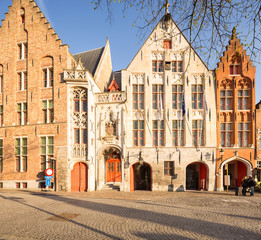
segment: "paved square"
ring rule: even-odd
[[[146,239],[150,240],[173,239],[253,239],[261,240],[261,194],[257,194],[253,197],[236,196],[232,193],[227,194],[215,192],[146,192],[142,191],[130,192],[114,192],[68,193],[48,193],[28,191],[22,191],[0,190],[0,240],[11,240],[16,239],[20,240],[45,239],[78,239]]]

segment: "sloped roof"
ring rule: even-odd
[[[87,70],[94,76],[98,65],[104,50],[104,47],[100,48],[99,48],[92,50],[81,53],[80,53],[73,55],[74,58],[77,62],[78,60],[78,58],[81,57],[81,61],[83,66]]]
[[[120,91],[124,91],[121,89],[121,71],[117,71],[113,72],[113,78],[119,87]]]

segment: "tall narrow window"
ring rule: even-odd
[[[163,85],[153,85],[152,88],[152,105],[153,109],[160,109],[158,110],[164,109],[164,100],[163,89]]]
[[[145,145],[144,138],[144,120],[134,120],[133,123],[133,145],[136,146],[143,146]]]
[[[183,85],[172,85],[172,109],[182,109],[183,93]]]
[[[164,40],[163,43],[163,48],[166,49],[171,49],[172,48],[172,44],[171,40]]]
[[[259,149],[261,149],[261,133],[259,133]]]
[[[241,89],[243,90],[238,90],[238,110],[245,110],[250,109],[250,90],[245,90]]]
[[[163,72],[164,70],[163,61],[161,60],[156,61],[156,60],[152,62],[152,72]]]
[[[241,147],[247,147],[249,146],[250,130],[250,123],[248,122],[244,122],[242,123],[238,123],[238,146]]]
[[[232,134],[233,132],[232,123],[221,123],[220,128],[220,137],[221,143],[220,143],[222,147],[231,147],[232,143]]]
[[[192,109],[203,109],[203,85],[199,84],[197,85],[191,85],[192,93]]]
[[[25,22],[25,10],[23,8],[20,10],[21,22],[23,25]]]
[[[164,140],[164,120],[153,120],[152,125],[153,123],[153,145],[156,146],[163,146],[165,145]]]
[[[25,43],[19,43],[18,46],[18,59],[20,60],[27,59],[28,57],[28,45],[25,41]]]
[[[193,145],[196,146],[203,146],[204,144],[204,129],[203,120],[192,120],[192,135]]]
[[[184,121],[182,120],[173,120],[172,123],[172,145],[175,146],[184,146]]]
[[[144,108],[144,85],[142,84],[134,84],[133,87],[133,109],[138,110],[143,110]]]
[[[53,123],[54,119],[54,111],[53,100],[44,100],[43,103],[43,117],[44,123]]]
[[[80,95],[78,94],[75,95],[73,100],[74,102],[74,112],[87,112],[87,93],[86,95],[85,93]]]
[[[21,125],[26,125],[27,123],[27,103],[18,103],[17,108],[18,106],[17,110],[18,116],[18,124]]]
[[[27,72],[19,72],[18,75],[18,90],[23,91],[23,90],[27,90]]]
[[[16,171],[19,172],[26,172],[27,170],[27,138],[16,138],[15,141],[15,147],[16,165]]]
[[[77,144],[87,144],[87,129],[85,128],[74,128],[74,143]]]
[[[3,105],[0,105],[0,127],[4,126],[3,125]]]
[[[3,172],[3,139],[0,139],[0,172]]]
[[[44,86],[45,88],[52,87],[53,85],[53,68],[47,68],[43,69],[43,76]]]
[[[232,90],[230,90],[224,89],[226,90],[221,90],[220,93],[220,109],[223,110],[232,110],[232,106],[233,94]]]
[[[3,93],[3,76],[0,71],[0,93]],[[0,65],[0,67],[1,67],[1,66]]]
[[[53,161],[52,159],[54,155],[54,144],[53,137],[51,136],[45,136],[40,138],[40,145],[41,163],[41,171],[45,171],[48,168],[52,168],[53,170]]]

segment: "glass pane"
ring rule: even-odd
[[[196,92],[196,85],[192,85],[192,92]]]
[[[220,126],[221,130],[221,131],[225,131],[225,123],[221,123],[221,128]]]
[[[144,121],[139,121],[139,129],[144,129]]]
[[[27,138],[23,138],[22,141],[22,146],[27,146]]]
[[[158,122],[155,120],[154,119],[152,125],[154,126],[151,128],[155,129],[158,129]]]
[[[232,96],[232,90],[227,90],[227,96]]]
[[[46,146],[41,146],[41,154],[46,154]]]
[[[160,129],[164,129],[164,120],[163,120],[161,121],[160,122]]]
[[[202,85],[198,85],[198,92],[203,92],[203,86]]]
[[[137,130],[138,128],[138,121],[133,121],[133,129]]]
[[[238,130],[243,130],[243,124],[242,123],[238,123]]]
[[[48,145],[52,145],[53,143],[53,137],[48,137]]]
[[[49,108],[53,108],[53,100],[49,100]]]
[[[53,146],[48,146],[48,154],[53,154]]]
[[[177,92],[177,85],[173,85],[172,88],[172,92]]]
[[[138,99],[138,95],[137,94],[133,94],[133,101],[135,101],[135,103]]]
[[[244,96],[248,96],[248,90],[244,90]]]
[[[192,123],[192,129],[197,129],[197,120],[193,120]]]
[[[228,131],[232,130],[232,123],[227,123],[227,129]]]
[[[144,85],[139,85],[139,92],[142,92],[143,94],[144,90]]]
[[[172,123],[172,127],[173,129],[177,129],[177,120],[173,120]]]
[[[163,85],[159,85],[159,92],[163,92]]]
[[[21,103],[19,103],[18,106],[18,111],[21,111],[22,107],[21,108]]]
[[[153,85],[152,90],[152,92],[157,92],[157,85]]]
[[[168,169],[164,169],[164,175],[168,175]]]
[[[20,146],[20,139],[15,139],[15,146]]]
[[[82,102],[82,110],[83,112],[87,112],[87,101],[85,100],[83,101]]]
[[[46,109],[47,107],[47,101],[43,101],[43,108]]]
[[[244,130],[249,130],[249,124],[248,123],[244,123]]]
[[[134,93],[138,92],[138,85],[133,85],[133,92],[136,92]]]
[[[16,147],[15,150],[15,155],[20,155],[20,147]]]
[[[181,92],[179,93],[183,92],[183,85],[178,85],[178,92]]]
[[[26,155],[27,153],[27,147],[22,147],[22,155]]]
[[[238,90],[238,96],[243,96],[242,91],[243,90]]]
[[[79,112],[80,109],[79,104],[79,100],[74,100],[74,110],[75,112]]]
[[[225,91],[223,90],[220,91],[220,96],[223,97],[225,97]]]

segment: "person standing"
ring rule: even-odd
[[[248,185],[250,189],[250,196],[254,196],[254,188],[256,185],[257,184],[255,180],[250,176],[248,178]]]
[[[246,176],[242,179],[241,183],[242,187],[242,195],[246,196],[246,190],[248,186],[248,177]]]

